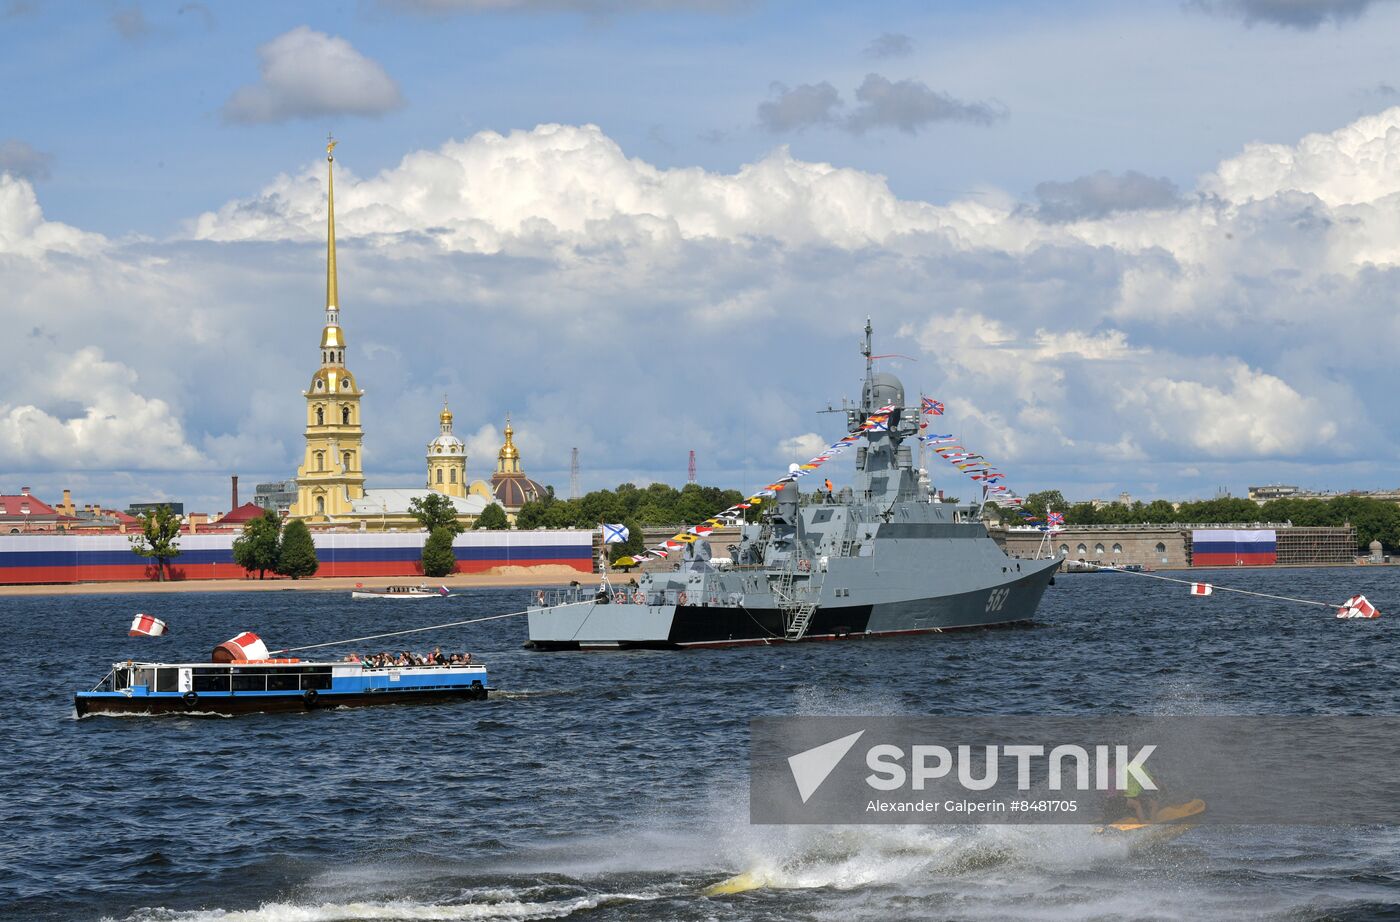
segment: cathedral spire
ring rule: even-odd
[[[327,311],[338,310],[338,300],[335,237],[333,182],[333,151],[338,142],[328,135],[327,143],[328,183],[328,225],[327,238],[328,242],[327,259],[326,306]]]
[[[339,324],[338,292],[336,258],[333,183],[333,151],[338,142],[328,134],[327,145],[328,183],[327,266],[325,320],[321,345],[322,361],[323,366],[343,367],[345,345],[343,333]]]

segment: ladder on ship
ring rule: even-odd
[[[789,641],[798,641],[804,638],[812,618],[819,605],[808,598],[798,595],[810,593],[814,587],[807,585],[798,590],[795,585],[795,574],[785,570],[771,586],[778,609],[782,612],[785,626],[785,638]]]

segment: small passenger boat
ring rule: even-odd
[[[406,585],[394,585],[379,589],[370,589],[357,585],[352,591],[352,599],[418,599],[447,597],[451,594],[445,585],[435,589],[423,584],[414,586]]]
[[[115,662],[110,671],[92,690],[76,692],[73,703],[78,718],[92,714],[155,714],[178,713],[232,715],[247,713],[301,711],[335,707],[451,700],[485,700],[488,696],[488,677],[485,665],[469,664],[373,667],[360,662],[307,662],[294,658],[271,658],[258,636],[246,632],[216,648],[210,662],[181,663]]]

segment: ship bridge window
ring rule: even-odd
[[[118,691],[129,687],[131,670],[127,668],[115,668],[113,674],[113,690]]]

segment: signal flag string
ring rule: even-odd
[[[1365,600],[1364,596],[1354,596],[1341,605],[1321,601],[1304,599],[1222,586],[1206,583],[1163,576],[1156,574],[1085,562],[1095,569],[1160,580],[1190,586],[1194,592],[1196,587],[1201,586],[1206,590],[1195,594],[1207,595],[1214,591],[1227,592],[1275,600],[1322,607],[1335,610],[1339,618],[1353,617],[1378,618],[1380,613]],[[1347,612],[1358,612],[1351,615]]]

